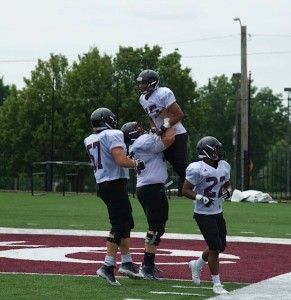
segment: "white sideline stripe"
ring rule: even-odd
[[[212,287],[208,287],[196,286],[180,286],[176,285],[178,286],[172,285],[174,286],[170,286],[174,288],[185,289],[196,289],[194,290],[199,289],[201,289],[206,290],[204,289],[212,290]]]
[[[0,227],[0,234],[36,234],[59,235],[82,236],[100,236],[105,237],[108,235],[108,231],[84,230],[55,229],[43,229],[21,228],[12,228]],[[291,238],[271,238],[255,237],[233,236],[227,236],[227,241],[232,242],[241,242],[260,243],[283,244],[287,245],[291,245]],[[163,239],[169,239],[192,240],[204,240],[201,234],[189,234],[167,233],[163,234]],[[131,232],[131,237],[138,238],[144,238],[145,234],[144,232]]]
[[[205,294],[189,293],[182,293],[174,292],[158,291],[150,291],[149,293],[155,294],[166,295],[178,295],[183,296],[181,295],[188,296],[198,296],[202,297],[206,295]]]
[[[291,278],[291,273],[285,273],[287,274],[280,275],[245,287],[232,291],[228,294],[216,296],[217,297],[208,298],[208,300],[261,300],[275,299],[278,300],[291,300],[291,284],[290,286]]]

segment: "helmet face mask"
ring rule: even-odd
[[[93,128],[94,132],[100,132],[106,129],[116,129],[117,124],[117,120],[115,115],[112,112],[112,111],[106,108],[97,108],[91,115],[91,119],[90,117],[91,124]]]
[[[160,82],[158,73],[152,70],[143,70],[139,75],[136,80],[137,84],[137,89],[140,95],[141,94],[147,94],[152,92],[159,87],[159,82]]]
[[[224,159],[225,157],[225,153],[226,152],[222,151],[223,146],[215,137],[209,136],[207,136],[203,138],[197,143],[196,149],[197,149],[198,156],[200,159],[207,158],[208,158],[214,161],[218,161]]]
[[[124,124],[121,128],[120,130],[123,132],[124,136],[124,140],[125,144],[130,145],[140,136],[146,133],[146,132],[143,127],[142,123],[137,122],[135,121],[131,122],[129,122]]]

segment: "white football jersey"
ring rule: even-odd
[[[186,170],[186,179],[196,187],[192,190],[199,194],[214,199],[214,205],[207,207],[199,201],[194,200],[194,212],[202,214],[216,214],[222,212],[222,188],[225,183],[230,180],[230,172],[231,168],[228,162],[224,160],[219,160],[217,168],[212,167],[201,160],[201,161],[190,163]]]
[[[112,148],[122,147],[126,154],[126,146],[124,142],[124,137],[123,133],[119,130],[113,129],[104,130],[96,134],[92,134],[86,138],[85,137],[84,143],[88,154],[91,160],[96,182],[99,183],[106,181],[110,181],[118,179],[129,179],[129,172],[128,168],[121,167],[117,165],[111,152]]]
[[[140,97],[139,102],[145,111],[148,116],[152,118],[152,119],[155,124],[156,128],[160,128],[163,124],[163,120],[159,115],[162,110],[162,109],[167,108],[171,105],[176,101],[174,94],[169,88],[165,87],[159,87],[152,93],[148,100],[146,100],[145,96],[143,93]],[[173,126],[175,133],[175,135],[181,134],[186,132],[186,130],[180,121]]]
[[[147,133],[138,137],[130,147],[130,152],[134,152],[134,159],[141,159],[145,162],[146,168],[142,170],[140,174],[137,174],[137,187],[144,186],[144,185],[160,183],[165,183],[168,176],[167,171],[167,165],[162,151],[166,149],[166,148],[160,137],[155,134],[151,133],[147,134]]]

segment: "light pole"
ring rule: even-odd
[[[240,18],[236,17],[233,21],[239,21],[241,30],[241,187],[242,191],[248,189],[248,168],[249,154],[248,140],[249,140],[248,136],[249,128],[248,130],[249,124],[249,114],[248,91],[247,68],[247,43],[246,39],[247,27],[242,25]]]
[[[55,79],[56,78],[52,77],[51,82],[51,137],[50,148],[49,161],[52,162],[54,159],[54,131],[55,126],[54,122],[55,106]],[[53,164],[54,163],[49,163],[48,168],[48,190],[51,191],[53,190]]]
[[[286,138],[287,146],[287,162],[286,167],[287,165],[287,171],[286,175],[287,179],[287,193],[289,196],[290,192],[290,171],[291,165],[290,158],[291,160],[290,153],[291,152],[290,145],[291,141],[290,132],[290,124],[291,108],[290,104],[291,96],[291,88],[284,88],[284,92],[288,92],[288,96],[287,101],[288,101],[287,106],[288,111],[287,112],[287,134]]]
[[[237,188],[237,156],[238,128],[238,116],[239,108],[238,110],[240,88],[239,87],[241,78],[241,74],[239,73],[234,73],[232,76],[235,81],[236,89],[235,111],[235,120],[233,128],[233,139],[232,143],[234,147],[233,162],[233,173],[232,171],[233,176],[232,185],[234,189]]]

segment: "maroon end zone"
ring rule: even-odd
[[[94,275],[97,269],[103,261],[105,256],[105,237],[74,236],[15,234],[0,234],[0,272],[38,273],[45,274]],[[285,273],[291,272],[291,256],[286,254],[291,252],[291,245],[285,245],[261,243],[233,242],[228,242],[226,250],[220,257],[221,265],[220,269],[221,279],[228,282],[255,283]],[[156,266],[164,271],[158,275],[162,278],[191,280],[191,274],[187,263],[191,260],[197,258],[206,245],[203,241],[174,239],[163,239],[156,257]],[[143,246],[144,240],[140,238],[131,238],[132,257],[136,263],[141,263],[143,256]],[[201,280],[211,280],[207,265],[203,270]]]

